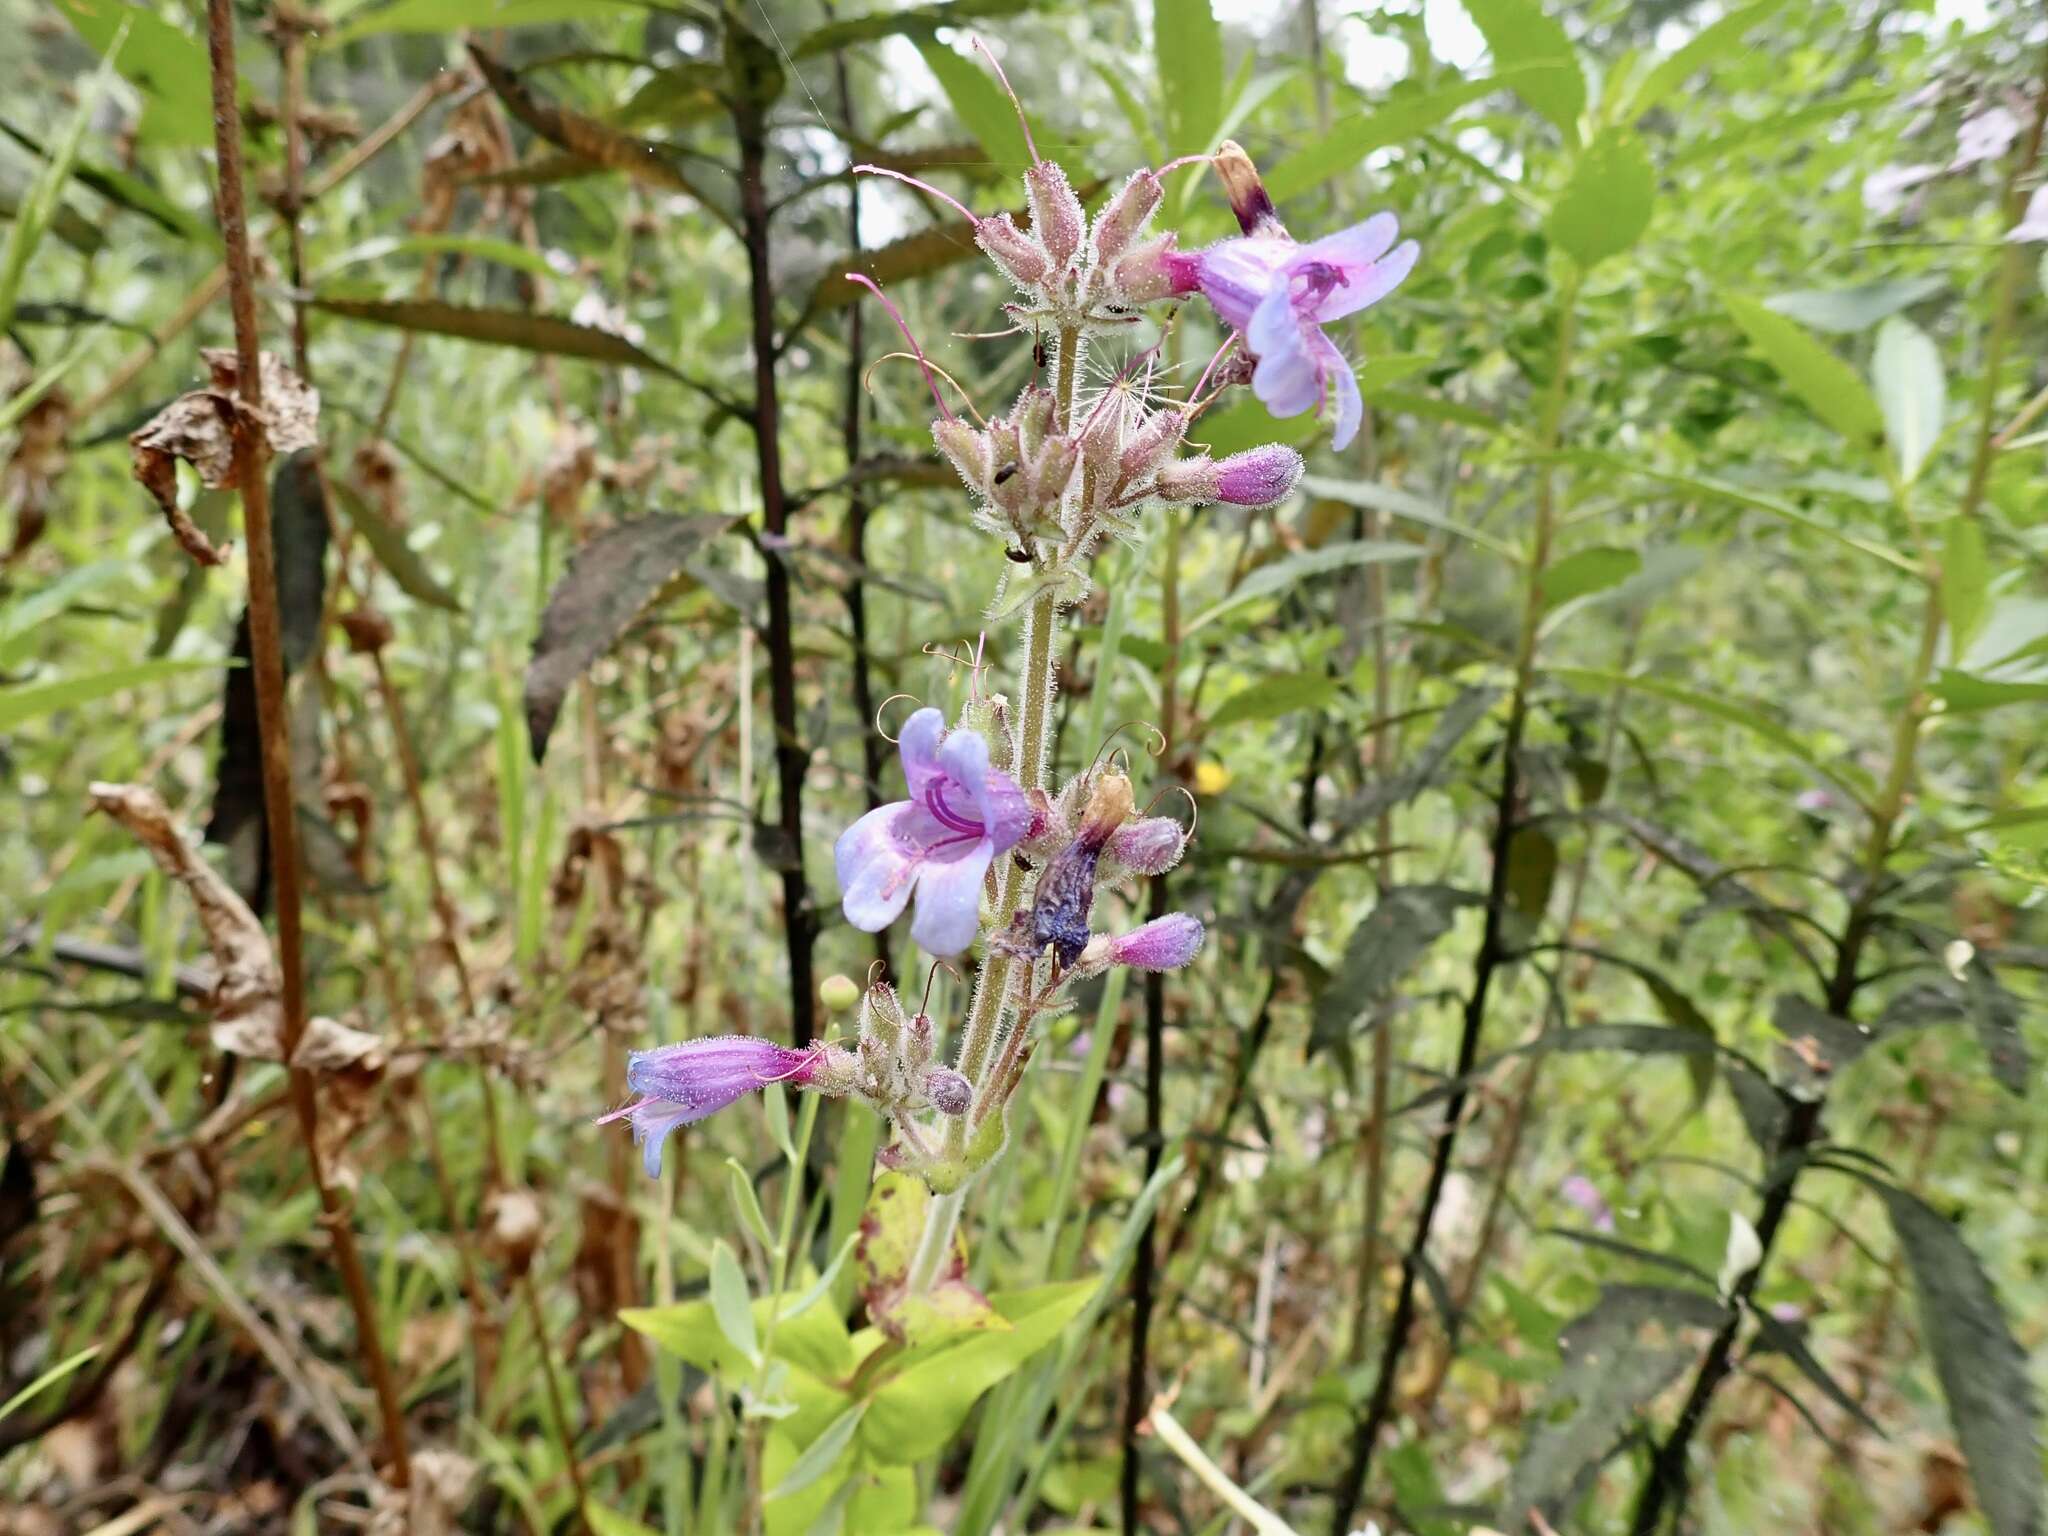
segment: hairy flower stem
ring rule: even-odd
[[[1663,1528],[1666,1503],[1672,1504],[1674,1520],[1682,1520],[1689,1489],[1689,1446],[1704,1421],[1713,1392],[1733,1372],[1735,1348],[1748,1302],[1758,1287],[1793,1199],[1805,1153],[1819,1135],[1826,1095],[1794,1101],[1768,1168],[1781,1171],[1766,1193],[1755,1225],[1760,1252],[1754,1266],[1735,1283],[1730,1318],[1711,1342],[1673,1429],[1653,1454],[1631,1524],[1632,1536],[1653,1536]],[[1930,705],[1926,693],[1944,627],[1941,571],[1923,558],[1925,589],[1920,639],[1894,729],[1888,771],[1872,814],[1859,888],[1845,918],[1824,1003],[1827,1012],[1848,1019],[1861,981],[1860,954],[1874,924],[1897,824],[1914,777],[1919,739]],[[1984,350],[1985,379],[1979,399],[1979,434],[1971,475],[1957,516],[1976,517],[1988,484],[2004,353],[2017,313],[2023,266],[2010,259],[2014,246],[2007,244]],[[2009,169],[2002,209],[2008,229],[2021,216],[2023,179],[2039,157],[2048,120],[2048,87],[2039,89],[2030,128]],[[1902,484],[1894,487],[1901,519],[1911,527]]]
[[[230,0],[208,0],[208,34],[218,179],[217,202],[237,352],[237,390],[246,408],[234,413],[235,453],[248,549],[251,656],[255,677],[266,818],[275,876],[277,959],[282,991],[281,1056],[292,1064],[307,1024],[301,917],[302,897],[274,542],[267,483],[268,456],[261,415],[260,345],[251,248],[244,195],[233,10]],[[354,1317],[358,1345],[379,1404],[392,1485],[403,1490],[411,1480],[405,1423],[344,1198],[327,1177],[319,1150],[315,1077],[309,1070],[289,1065],[291,1099],[334,1255]]]
[[[975,1098],[967,1114],[951,1119],[946,1130],[945,1155],[956,1159],[964,1154],[971,1129],[992,1113],[1002,1114],[1008,1052],[997,1051],[998,1043],[1022,1044],[1006,1040],[1003,1024],[1011,1014],[1014,964],[1009,957],[985,948],[974,996],[962,1035],[956,1068],[975,1085]],[[1036,596],[1025,613],[1023,662],[1019,673],[1017,755],[1010,771],[1024,790],[1046,789],[1050,755],[1059,625],[1057,594],[1048,587]],[[964,1199],[964,1186],[934,1197],[927,1207],[926,1224],[909,1271],[908,1292],[914,1295],[929,1291],[951,1249]],[[1085,342],[1077,330],[1066,329],[1059,334],[1055,366],[1058,418],[1063,428],[1072,418]],[[1021,874],[1014,859],[1004,858],[997,864],[994,921],[1000,927],[1019,906]],[[1011,1029],[1020,1032],[1026,1024],[1020,1009]]]
[[[1464,1009],[1453,1082],[1436,1135],[1429,1175],[1408,1247],[1368,1409],[1354,1429],[1350,1460],[1335,1495],[1332,1531],[1338,1536],[1349,1532],[1378,1441],[1392,1410],[1401,1361],[1415,1320],[1417,1283],[1451,1165],[1494,981],[1510,953],[1503,934],[1511,849],[1521,797],[1519,761],[1528,715],[1544,601],[1543,585],[1557,522],[1555,470],[1547,466],[1539,472],[1536,521],[1529,558],[1510,710],[1501,749],[1501,772],[1491,849],[1491,865],[1482,936],[1474,962],[1474,981]],[[1536,441],[1545,452],[1556,447],[1566,401],[1577,326],[1579,276],[1575,268],[1560,289],[1553,376],[1542,410]]]

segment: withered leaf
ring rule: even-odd
[[[525,678],[524,704],[534,762],[540,762],[571,683],[613,646],[626,629],[704,543],[734,522],[734,518],[712,515],[659,515],[619,525],[583,546],[550,596]]]
[[[178,505],[176,464],[181,458],[192,465],[207,489],[227,489],[235,480],[234,425],[237,413],[248,409],[238,390],[238,359],[231,349],[201,349],[212,376],[211,386],[179,396],[129,437],[133,476],[156,500],[180,545],[201,565],[220,565],[227,559],[226,550],[215,546]],[[264,353],[260,365],[263,400],[257,416],[272,452],[285,456],[316,444],[319,395],[272,354]]]

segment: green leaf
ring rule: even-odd
[[[788,1497],[808,1488],[829,1471],[850,1444],[870,1404],[866,1400],[853,1404],[832,1421],[818,1437],[800,1453],[790,1468],[774,1486],[763,1495],[764,1503]]]
[[[1548,906],[1559,865],[1559,851],[1555,840],[1540,826],[1524,826],[1515,831],[1509,844],[1506,882],[1509,905],[1529,923],[1539,922]]]
[[[231,663],[218,659],[163,659],[120,666],[100,673],[35,684],[0,687],[0,731],[9,730],[50,713],[103,699],[133,689],[143,688],[167,678],[197,672],[214,672]]]
[[[1642,559],[1636,551],[1608,546],[1595,546],[1574,552],[1547,568],[1542,576],[1542,596],[1546,608],[1554,608],[1577,598],[1609,589],[1632,577],[1641,569]]]
[[[1293,555],[1257,569],[1223,600],[1191,621],[1182,633],[1190,635],[1237,608],[1287,590],[1302,581],[1323,574],[1360,565],[1416,559],[1425,553],[1419,545],[1373,541],[1349,541]]]
[[[753,1235],[764,1251],[774,1252],[776,1243],[761,1207],[753,1181],[745,1168],[733,1157],[725,1159],[729,1199],[742,1225]]]
[[[122,52],[134,50],[125,20],[106,44],[106,58],[89,79],[55,149],[22,200],[8,228],[4,248],[0,250],[0,333],[9,330],[13,324],[21,283],[44,235],[50,230],[60,208],[64,188],[74,171],[86,132],[113,77],[116,61]]]
[[[871,1320],[892,1338],[911,1346],[926,1346],[970,1332],[1007,1329],[1008,1323],[967,1279],[965,1238],[956,1230],[951,1255],[923,1294],[908,1294],[909,1274],[924,1232],[932,1194],[922,1179],[891,1170],[876,1177],[862,1216],[856,1253],[863,1297]]]
[[[1262,177],[1270,195],[1279,202],[1314,188],[1358,166],[1374,150],[1414,139],[1445,121],[1463,107],[1512,85],[1516,78],[1547,71],[1551,66],[1537,66],[1535,70],[1510,70],[1494,76],[1462,81],[1425,91],[1411,89],[1374,108],[1336,121],[1330,130],[1277,164]]]
[[[1838,290],[1798,290],[1776,295],[1764,301],[1769,309],[1816,330],[1836,334],[1856,334],[1894,314],[1949,287],[1946,277],[1933,273],[1875,282]]]
[[[681,377],[674,368],[616,333],[524,310],[468,307],[434,300],[377,301],[314,296],[310,308],[370,324],[624,367],[640,367],[671,378]]]
[[[1221,32],[1208,0],[1154,0],[1153,16],[1160,97],[1165,109],[1166,148],[1169,155],[1201,153],[1212,149],[1222,120],[1225,64]]]
[[[1957,1437],[1970,1467],[1979,1502],[1995,1536],[2039,1536],[2045,1520],[2038,1408],[2026,1353],[2017,1342],[1986,1274],[1953,1224],[1905,1190],[1869,1180],[1883,1197],[1918,1294],[1923,1336],[1946,1397]]]
[[[1566,1327],[1559,1340],[1564,1365],[1552,1382],[1540,1420],[1510,1478],[1505,1507],[1519,1512],[1537,1508],[1559,1523],[1567,1516],[1581,1473],[1609,1451],[1642,1407],[1697,1357],[1695,1345],[1672,1338],[1677,1329],[1712,1330],[1723,1326],[1729,1314],[1724,1303],[1697,1291],[1659,1286],[1603,1286],[1598,1304]],[[1571,1407],[1561,1418],[1549,1410],[1564,1402]]]
[[[371,36],[396,33],[444,33],[590,21],[606,16],[648,11],[646,0],[399,0],[395,3],[358,13],[338,28],[315,34],[319,46],[333,48]]]
[[[1608,129],[1577,157],[1568,183],[1552,209],[1546,227],[1551,240],[1587,269],[1632,247],[1649,225],[1656,188],[1655,172],[1640,139],[1627,129]]]
[[[900,35],[928,41],[941,28],[957,27],[968,21],[996,19],[1028,13],[1038,0],[951,0],[947,3],[913,5],[900,10],[872,12],[831,22],[804,35],[790,49],[796,60],[823,55],[838,49]]]
[[[1251,684],[1233,695],[1208,718],[1208,729],[1212,733],[1238,723],[1271,720],[1304,709],[1322,709],[1338,696],[1339,688],[1336,680],[1322,673],[1290,673],[1273,675]]]
[[[1774,746],[1832,782],[1859,805],[1868,806],[1873,792],[1865,776],[1836,757],[1824,756],[1789,730],[1759,713],[1754,704],[1726,699],[1704,691],[1644,675],[1571,667],[1545,667],[1545,671],[1555,679],[1585,689],[1602,691],[1618,687],[1653,695],[1685,707],[1711,715],[1743,729]]]
[[[1563,27],[1534,0],[1463,0],[1466,11],[1487,41],[1497,71],[1519,66],[1532,66],[1515,77],[1514,88],[1527,104],[1551,122],[1571,145],[1578,142],[1578,119],[1586,105],[1586,85],[1573,47]]]
[[[979,143],[992,162],[1021,171],[1032,162],[1019,112],[983,60],[968,58],[934,39],[919,40],[918,50],[937,78],[957,119]]]
[[[981,1395],[1050,1343],[1087,1304],[1098,1283],[1091,1279],[1056,1283],[990,1297],[991,1306],[1011,1325],[1008,1329],[957,1336],[929,1352],[919,1352],[914,1362],[878,1389],[858,1437],[869,1458],[886,1466],[903,1466],[935,1453],[951,1438]]]
[[[1964,657],[1982,627],[1987,613],[1989,586],[1992,574],[1981,524],[1973,517],[1958,514],[1948,520],[1943,543],[1941,570],[1941,595],[1944,615],[1950,634],[1949,654],[1954,657]]]
[[[1782,8],[1785,0],[1761,0],[1728,13],[1699,31],[1682,46],[1659,62],[1636,88],[1623,116],[1632,121],[1649,112],[1694,76],[1736,51],[1753,28]]]
[[[1886,319],[1879,328],[1872,366],[1873,382],[1901,480],[1910,486],[1916,479],[1942,431],[1946,409],[1946,388],[1940,354],[1931,338],[1905,318],[1896,316]]]
[[[2041,702],[2048,699],[2048,681],[2008,681],[1983,677],[1950,668],[1941,670],[1934,683],[1933,691],[1944,703],[1950,713],[1972,713],[2013,704]]]
[[[1347,1046],[1359,1021],[1386,998],[1436,941],[1449,932],[1459,911],[1479,904],[1479,898],[1467,891],[1443,885],[1391,886],[1350,933],[1338,966],[1316,1000],[1309,1041],[1310,1053]]]
[[[189,147],[213,145],[210,65],[204,46],[190,31],[165,20],[148,7],[119,0],[53,0],[93,51],[104,58],[125,29],[127,41],[120,51],[120,73],[139,87],[146,98],[140,136],[147,141]]]
[[[364,538],[378,562],[402,590],[419,602],[450,612],[461,612],[461,601],[433,575],[404,534],[350,484],[335,476],[328,480],[352,525]]]
[[[726,1340],[750,1362],[758,1359],[759,1347],[746,1279],[734,1250],[721,1239],[714,1244],[709,1271],[709,1289],[713,1313]]]
[[[147,218],[168,232],[183,238],[218,245],[218,239],[212,228],[171,201],[151,183],[136,175],[79,158],[73,160],[71,172],[73,179],[118,206]],[[52,160],[50,149],[15,124],[0,118],[0,131],[39,158]]]
[[[540,762],[571,683],[615,644],[641,612],[656,599],[703,544],[729,526],[733,519],[709,515],[681,516],[663,514],[616,525],[578,550],[567,572],[550,595],[526,673],[523,697],[534,761]]]
[[[619,1319],[665,1351],[703,1371],[732,1378],[753,1365],[731,1344],[709,1299],[652,1308],[622,1309]],[[799,1315],[795,1298],[785,1292],[768,1354],[823,1382],[842,1379],[855,1364],[852,1341],[838,1312],[832,1307],[809,1306]],[[750,1306],[757,1337],[764,1334],[772,1298],[759,1297]]]
[[[1881,439],[1885,421],[1873,396],[1852,368],[1792,321],[1750,298],[1724,294],[1724,304],[1744,334],[1816,416],[1860,447]]]
[[[636,1520],[594,1502],[587,1502],[582,1506],[594,1536],[657,1536],[653,1529]]]
[[[93,1344],[77,1352],[49,1368],[28,1383],[20,1390],[0,1405],[0,1421],[4,1421],[7,1417],[32,1400],[49,1387],[73,1374],[100,1353],[103,1345]]]
[[[72,568],[38,588],[21,595],[11,595],[0,611],[0,668],[9,668],[48,640],[42,629],[63,614],[76,600],[120,579],[130,568],[126,561],[106,560]]]

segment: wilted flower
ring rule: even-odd
[[[629,1053],[626,1080],[638,1099],[598,1119],[600,1124],[629,1119],[650,1177],[660,1177],[665,1139],[676,1127],[701,1120],[770,1082],[811,1083],[817,1075],[826,1048],[792,1050],[758,1038],[725,1035]]]
[[[1123,825],[1133,807],[1130,780],[1119,772],[1104,773],[1094,786],[1073,842],[1051,859],[1039,879],[1030,918],[1030,951],[1036,954],[1051,944],[1062,967],[1072,967],[1090,942],[1089,922],[1099,859],[1114,833]]]
[[[1392,214],[1379,214],[1351,228],[1306,245],[1296,243],[1279,222],[1248,155],[1227,141],[1214,158],[1246,235],[1188,255],[1167,255],[1178,291],[1201,291],[1226,325],[1243,334],[1257,365],[1252,390],[1276,415],[1292,415],[1334,403],[1333,447],[1342,449],[1353,439],[1362,418],[1362,403],[1352,370],[1321,328],[1366,307],[1397,287],[1412,268],[1420,250],[1412,240],[1395,246],[1399,226]]]
[[[971,945],[978,926],[981,883],[993,859],[1013,846],[1029,828],[1032,813],[1022,791],[1009,776],[990,767],[988,742],[972,728],[946,732],[942,712],[927,707],[913,714],[903,728],[898,748],[910,797],[866,813],[840,836],[833,850],[845,916],[856,928],[875,933],[897,919],[915,891],[916,913],[911,930],[912,939],[934,955],[954,955]]]

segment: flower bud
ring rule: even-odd
[[[1193,292],[1199,288],[1199,270],[1194,258],[1180,255],[1176,250],[1176,236],[1167,234],[1137,245],[1118,259],[1113,270],[1114,296],[1127,305],[1138,306],[1178,294]]]
[[[933,1107],[942,1114],[953,1117],[965,1114],[972,1104],[973,1090],[969,1080],[957,1071],[944,1068],[935,1068],[928,1073],[925,1080],[925,1092]]]
[[[820,1001],[829,1012],[842,1012],[853,1007],[862,998],[862,991],[858,984],[846,975],[836,973],[824,979],[820,986]]]
[[[988,435],[965,422],[955,419],[935,422],[933,428],[934,439],[940,451],[954,466],[970,489],[980,494],[987,494],[993,471],[993,447]]]
[[[1155,480],[1155,492],[1162,500],[1172,503],[1201,505],[1216,501],[1220,495],[1218,466],[1205,454],[1167,462],[1157,470]]]
[[[975,227],[976,242],[1004,274],[1021,289],[1030,290],[1044,280],[1052,265],[1039,242],[1016,228],[1008,213],[978,220]]]
[[[1173,817],[1153,816],[1129,822],[1113,834],[1107,847],[1108,854],[1132,873],[1148,876],[1164,874],[1180,861],[1186,842],[1186,832]]]
[[[1217,465],[1217,500],[1233,505],[1250,508],[1267,507],[1285,499],[1293,490],[1304,472],[1304,460],[1297,450],[1284,444],[1268,444],[1231,455]]]
[[[1186,414],[1178,408],[1168,408],[1158,412],[1142,423],[1123,449],[1119,463],[1121,483],[1128,485],[1152,473],[1180,441],[1186,425]]]
[[[1126,251],[1162,202],[1163,190],[1157,176],[1149,168],[1136,172],[1103,209],[1096,219],[1092,240],[1096,261],[1111,264]]]
[[[1030,386],[1020,397],[1010,417],[1015,422],[1019,449],[1023,457],[1035,457],[1053,431],[1057,418],[1057,403],[1051,391],[1037,386]]]
[[[934,1054],[933,1022],[928,1015],[920,1013],[909,1021],[906,1033],[906,1056],[913,1071],[921,1072],[930,1064]]]
[[[1057,438],[1048,443],[1031,466],[1030,494],[1035,508],[1050,509],[1062,499],[1079,461],[1081,446],[1070,438]]]
[[[1206,934],[1202,922],[1187,914],[1173,913],[1153,920],[1128,933],[1114,937],[1109,942],[1110,962],[1146,971],[1166,971],[1186,966],[1201,949]]]
[[[1027,196],[1032,216],[1032,232],[1056,268],[1064,267],[1079,249],[1085,228],[1083,209],[1061,168],[1052,162],[1038,161],[1025,172]]]
[[[895,1050],[906,1020],[893,986],[885,982],[878,982],[867,990],[864,996],[859,1026],[861,1037],[877,1039],[889,1051]]]

